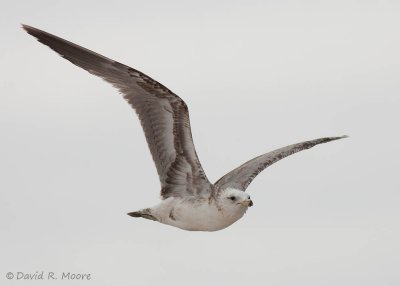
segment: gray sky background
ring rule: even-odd
[[[33,273],[37,271],[91,273],[93,279],[79,284],[88,285],[400,285],[399,171],[400,73],[400,5],[387,1],[115,1],[2,1],[0,16],[0,132],[0,285],[68,285],[74,281],[10,281],[5,278],[7,272]],[[247,189],[255,204],[242,219],[227,229],[213,233],[189,232],[152,222],[128,217],[125,213],[157,204],[160,189],[157,176],[137,117],[112,87],[61,58],[20,29],[21,22],[43,29],[138,69],[164,84],[183,98],[189,106],[196,149],[208,176],[213,181],[245,161],[275,148],[309,139],[347,134],[351,138],[315,147],[279,162],[262,173]]]

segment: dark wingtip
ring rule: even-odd
[[[25,24],[21,24],[22,28],[23,29],[30,34],[34,32],[36,29],[37,31],[37,29],[31,26]]]
[[[38,36],[45,33],[41,30],[31,26],[25,24],[21,24],[22,28],[23,29],[29,34],[37,38],[38,38]]]
[[[331,137],[325,138],[328,140],[325,142],[335,141],[333,140],[338,140],[350,137],[348,135],[344,135],[342,136],[335,137]]]

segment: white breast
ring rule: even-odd
[[[171,197],[163,201],[152,209],[152,213],[158,218],[159,222],[177,227],[185,230],[198,231],[216,231],[227,227],[232,224],[243,216],[246,210],[245,208],[238,208],[234,210],[226,209],[221,209],[216,205],[215,201],[211,201],[211,204],[208,199],[191,199],[173,198]]]

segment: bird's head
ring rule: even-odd
[[[250,199],[250,195],[249,195],[242,191],[236,189],[232,189],[228,188],[230,189],[225,189],[220,196],[220,201],[221,205],[225,208],[233,209],[234,208],[243,208],[247,209],[247,208],[252,206],[253,204],[252,200]]]

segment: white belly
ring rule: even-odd
[[[227,227],[232,224],[243,216],[246,210],[245,208],[238,208],[234,210],[227,210],[221,209],[220,211],[214,201],[210,203],[207,199],[196,201],[178,198],[168,198],[152,209],[152,211],[156,216],[159,222],[177,227],[185,230],[196,231],[216,231]]]

